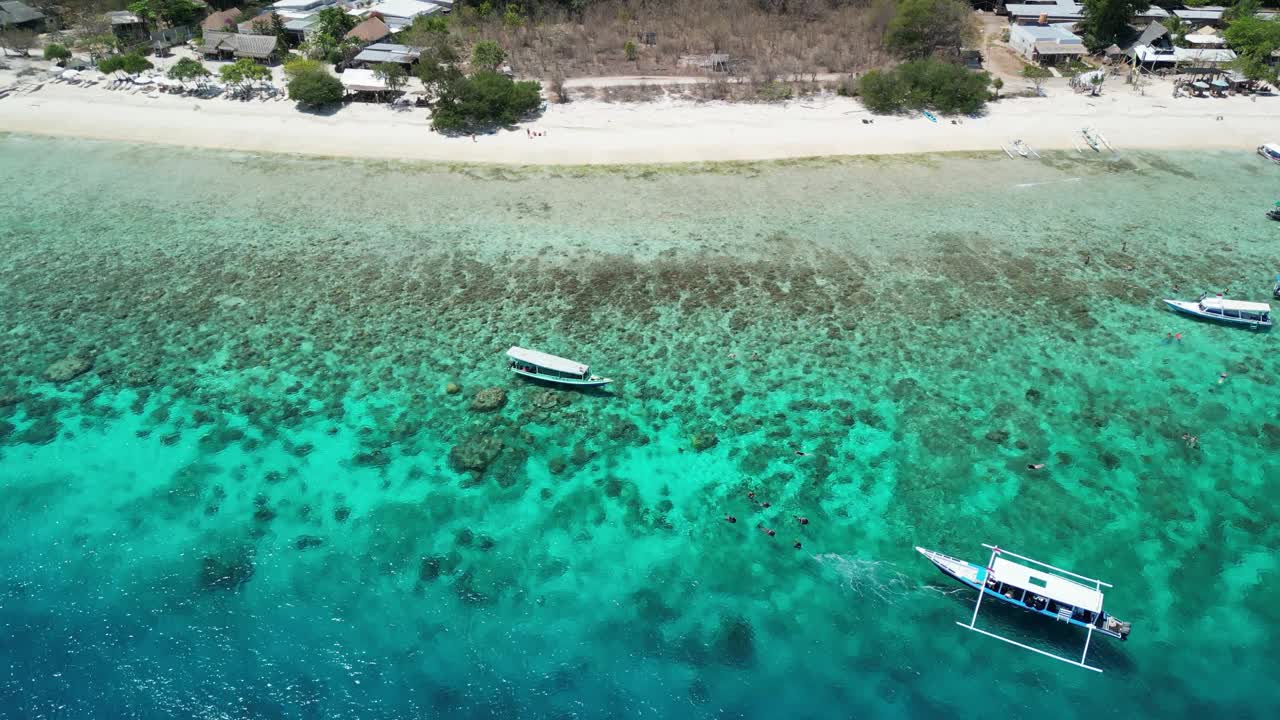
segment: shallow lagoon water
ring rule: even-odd
[[[1227,290],[1240,299],[1265,299],[1280,262],[1276,231],[1261,215],[1280,190],[1273,169],[1247,154],[1052,155],[1037,163],[975,156],[832,160],[646,168],[438,167],[253,156],[9,136],[0,138],[0,359],[0,713],[7,717],[403,718],[408,717],[940,717],[996,707],[1048,717],[1269,717],[1280,702],[1271,671],[1280,619],[1276,582],[1280,431],[1275,337],[1177,319],[1159,308],[1160,296]],[[1135,626],[1128,643],[1098,639],[1090,656],[1106,673],[1087,673],[959,629],[973,601],[911,550],[917,544],[980,561],[985,540],[1115,583],[1106,607]],[[509,377],[501,353],[516,343],[578,358],[618,380],[609,393],[570,393]],[[983,622],[1018,639],[1069,654],[1081,635],[993,607]],[[45,372],[68,356],[92,362],[82,375],[56,383]],[[476,392],[496,386],[507,394],[498,410],[471,409]]]

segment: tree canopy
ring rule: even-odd
[[[864,74],[859,83],[859,95],[864,105],[873,112],[883,114],[912,110],[930,109],[949,114],[972,114],[981,110],[990,98],[991,79],[988,73],[971,71],[961,66],[935,59],[927,59],[906,62],[890,70],[874,70]]]
[[[432,108],[432,122],[435,129],[446,132],[476,131],[511,125],[536,110],[541,104],[541,85],[535,81],[516,82],[504,75],[484,69],[467,77],[455,73],[440,82]]]
[[[106,73],[121,71],[131,74],[136,74],[154,68],[153,64],[145,58],[135,53],[129,53],[107,57],[99,62],[97,66],[99,71]]]
[[[201,5],[191,0],[134,0],[127,6],[129,11],[134,13],[145,19],[171,26],[191,24],[203,9]]]
[[[219,70],[219,74],[222,81],[229,84],[239,84],[249,81],[265,80],[271,78],[271,73],[269,69],[249,58],[240,58],[233,63],[222,66]]]
[[[170,69],[167,74],[168,78],[181,81],[189,81],[204,77],[208,77],[210,73],[199,61],[185,57],[178,60]]]
[[[886,30],[885,43],[888,48],[905,58],[922,59],[941,52],[958,54],[964,45],[975,40],[978,34],[971,6],[962,0],[903,0],[899,5]]]
[[[1237,54],[1237,60],[1232,64],[1241,72],[1251,79],[1272,82],[1277,82],[1277,69],[1272,63],[1272,53],[1280,48],[1280,20],[1264,20],[1252,15],[1238,18],[1229,24],[1224,34],[1224,38],[1228,44]]]
[[[345,94],[341,81],[326,69],[322,67],[303,69],[295,73],[287,85],[289,97],[302,105],[319,107],[340,102]]]
[[[1083,7],[1083,18],[1077,27],[1085,43],[1090,49],[1097,50],[1113,44],[1121,44],[1132,31],[1128,24],[1136,13],[1147,9],[1151,4],[1150,0],[1080,0]]]
[[[398,63],[393,63],[388,62],[376,64],[373,68],[374,76],[384,82],[390,91],[397,91],[404,87],[408,79],[408,75],[404,68]]]
[[[344,40],[346,33],[356,26],[358,20],[353,16],[348,14],[343,7],[329,7],[319,11],[316,16],[315,30],[320,34],[324,35],[331,39],[335,44],[339,44]]]
[[[72,58],[71,52],[63,45],[55,43],[51,43],[44,48],[43,55],[45,60],[58,61]]]

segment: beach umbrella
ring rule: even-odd
[[[1196,81],[1191,85],[1194,87],[1201,90],[1206,90],[1210,87],[1208,84],[1202,81]]]
[[[69,80],[77,78],[79,75],[79,71],[73,69],[69,69],[64,71],[60,74],[61,79]]]
[[[1217,86],[1215,87],[1226,88],[1230,85],[1225,81],[1221,79],[1216,79],[1212,81],[1212,85]]]

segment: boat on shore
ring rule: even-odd
[[[1280,144],[1274,143],[1266,143],[1257,147],[1256,152],[1261,156],[1275,163],[1280,164]]]
[[[957,624],[979,633],[1042,655],[1098,672],[1101,669],[1085,664],[1092,635],[1096,632],[1124,641],[1130,633],[1130,623],[1120,621],[1103,610],[1104,588],[1112,585],[989,545],[984,544],[992,553],[986,567],[917,546],[916,550],[947,576],[979,592],[971,621]],[[1085,629],[1087,633],[1083,651],[1079,661],[1032,647],[976,627],[977,617],[985,597],[1052,620]],[[1016,562],[1008,558],[1015,558],[1024,562]]]
[[[589,366],[578,362],[534,350],[513,346],[506,353],[509,359],[509,367],[515,374],[534,379],[564,385],[579,387],[599,387],[612,383],[611,379],[591,374]]]
[[[1221,295],[1210,298],[1206,292],[1196,301],[1188,301],[1164,299],[1165,304],[1174,311],[1180,313],[1207,320],[1233,325],[1244,326],[1254,330],[1266,330],[1272,326],[1270,304],[1226,299]]]

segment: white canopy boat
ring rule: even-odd
[[[1276,163],[1280,164],[1280,144],[1274,143],[1265,143],[1257,148],[1257,153],[1261,156]]]
[[[1196,301],[1187,301],[1164,299],[1165,304],[1175,311],[1208,320],[1249,327],[1255,330],[1268,329],[1272,326],[1270,304],[1264,303],[1230,300],[1220,295],[1213,297],[1204,294]]]
[[[1087,577],[984,543],[983,547],[992,551],[987,564],[982,566],[919,547],[915,549],[946,575],[979,592],[970,623],[956,622],[960,626],[1024,649],[1096,672],[1103,671],[1086,663],[1090,643],[1095,632],[1125,641],[1130,633],[1130,623],[1121,621],[1103,610],[1104,588],[1111,588],[1110,584]],[[1079,660],[1058,655],[1016,641],[977,627],[978,616],[984,597],[1051,620],[1086,630],[1084,647]]]
[[[513,346],[506,353],[510,359],[509,368],[515,373],[522,376],[554,383],[579,387],[599,387],[609,384],[613,380],[591,374],[588,365],[534,350]]]

